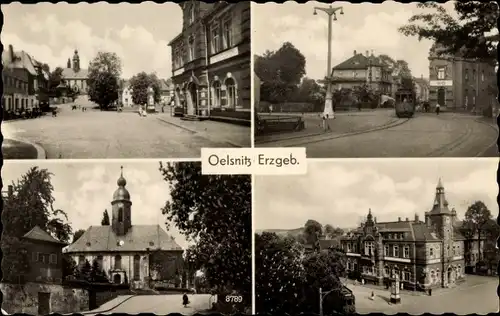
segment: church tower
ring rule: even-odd
[[[117,181],[118,189],[113,193],[112,208],[112,228],[116,235],[121,236],[126,235],[132,225],[131,222],[131,209],[132,203],[130,199],[130,195],[128,191],[125,187],[127,182],[123,176],[123,167],[121,167],[121,173],[119,178]]]
[[[80,61],[79,57],[78,52],[79,51],[75,50],[73,58],[73,68],[74,72],[79,72],[80,68]]]
[[[453,212],[448,209],[448,201],[446,200],[444,188],[440,178],[437,186],[432,211],[425,213],[425,219],[427,226],[431,228],[443,241],[443,256],[445,259],[453,256],[452,250],[453,244]]]

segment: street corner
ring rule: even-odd
[[[34,159],[46,159],[46,153],[44,149],[39,145],[25,140],[13,139],[4,139],[2,145],[2,149],[3,159],[8,160],[13,160]]]

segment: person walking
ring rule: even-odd
[[[436,115],[439,115],[440,111],[440,105],[438,102],[436,105]]]
[[[183,300],[182,305],[183,303],[184,308],[188,307],[189,301],[189,297],[188,299],[187,293],[184,293],[182,300]]]
[[[326,116],[325,121],[325,132],[330,130],[329,120],[329,116],[328,114],[324,115]]]

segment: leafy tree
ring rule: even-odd
[[[268,51],[262,56],[257,56],[255,60],[255,64],[254,68],[256,73],[262,81],[261,88],[261,100],[268,101],[274,103],[278,103],[286,101],[296,90],[302,78],[305,74],[305,70],[306,60],[303,54],[289,42],[285,42],[278,51],[272,52]]]
[[[101,225],[104,226],[109,226],[110,224],[110,220],[109,215],[107,210],[106,209],[103,213],[103,217],[101,221]]]
[[[109,281],[104,271],[102,266],[100,266],[98,261],[97,260],[93,260],[89,276],[89,280],[90,282],[103,283],[109,282]]]
[[[62,275],[63,279],[67,278],[68,276],[72,276],[77,277],[77,265],[73,258],[67,254],[63,254],[62,259]]]
[[[466,58],[477,58],[487,60],[496,61],[497,53],[498,34],[497,30],[498,8],[497,3],[491,2],[487,2],[471,1],[463,2],[458,1],[454,3],[454,8],[458,17],[454,18],[441,4],[434,2],[418,3],[418,7],[428,12],[416,14],[410,18],[407,25],[401,27],[398,31],[407,36],[418,36],[419,40],[424,39],[433,40],[441,49],[437,51],[438,55],[460,55]],[[495,35],[490,35],[495,32]]]
[[[121,73],[121,62],[119,58],[115,53],[105,52],[99,52],[95,58],[89,63],[88,86],[88,94],[90,100],[98,104],[101,110],[109,108],[114,101],[118,100],[118,84]]]
[[[63,68],[59,67],[56,67],[53,71],[49,73],[48,86],[48,94],[52,97],[60,97],[60,92],[57,88],[61,82],[64,82],[63,73]]]
[[[332,291],[340,291],[342,287],[341,277],[345,276],[346,270],[346,256],[342,251],[335,249],[328,249],[311,253],[304,259],[305,281],[307,285],[306,294],[307,300],[304,307],[306,310],[318,312],[319,290],[321,288],[323,292]],[[329,300],[330,295],[324,299],[323,307],[325,311],[332,310],[337,310],[339,303],[335,299]],[[331,295],[331,298],[335,298],[335,295]]]
[[[322,233],[322,225],[318,222],[314,220],[310,219],[305,223],[304,228],[304,233],[305,237],[309,244],[313,244],[314,246],[319,239],[319,237]]]
[[[54,198],[52,194],[54,189],[51,183],[51,178],[52,174],[47,170],[36,167],[32,167],[28,172],[21,177],[16,183],[12,183],[13,189],[13,194],[8,196],[4,200],[4,207],[1,216],[3,227],[2,237],[1,241],[4,260],[2,260],[2,271],[5,279],[10,280],[14,280],[27,272],[28,263],[28,259],[21,237],[37,225],[55,238],[63,242],[67,242],[72,232],[72,228],[67,222],[67,215],[63,210],[53,208]]]
[[[73,241],[72,241],[73,243],[77,241],[85,232],[85,230],[84,229],[80,229],[76,231],[75,231],[73,235]]]
[[[338,228],[334,228],[332,225],[328,224],[324,226],[324,231],[327,236],[332,239],[337,237],[343,235],[344,232],[343,229],[336,227]]]
[[[79,270],[79,274],[80,280],[91,282],[91,278],[92,266],[88,260],[85,260],[85,263],[81,266]]]
[[[304,280],[304,271],[302,259],[302,247],[291,237],[281,237],[274,233],[263,232],[265,233],[255,235],[255,292],[256,312],[259,313],[285,314],[295,312],[299,302],[303,299],[302,291]]]
[[[483,233],[485,233],[488,226],[487,225],[491,220],[492,217],[491,212],[487,207],[482,201],[477,201],[470,205],[465,214],[465,218],[462,225],[463,230],[469,231],[468,236],[475,236],[477,233],[478,240],[479,258],[482,258],[481,251],[481,241],[482,237],[484,237]]]
[[[165,164],[160,163],[160,171],[163,177],[170,185],[170,194],[171,198],[162,209],[162,213],[166,216],[168,228],[172,222],[189,240],[195,241],[195,245],[191,247],[186,255],[186,262],[192,267],[202,268],[211,287],[216,287],[221,291],[235,291],[250,299],[251,292],[251,177],[244,175],[201,175],[201,164],[197,162],[188,162],[184,163]]]
[[[152,87],[154,92],[154,99],[155,103],[160,102],[161,98],[161,83],[156,74],[146,74],[145,72],[141,72],[134,76],[130,80],[130,85],[132,92],[132,101],[136,104],[145,105],[148,101],[148,91],[149,87]]]

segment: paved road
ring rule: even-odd
[[[460,315],[472,314],[476,313],[480,315],[497,312],[499,308],[499,301],[496,291],[498,284],[498,277],[485,277],[470,275],[466,275],[467,279],[466,283],[450,289],[440,289],[434,290],[432,296],[428,296],[420,293],[415,294],[402,292],[401,299],[401,304],[393,305],[387,304],[391,293],[386,290],[374,290],[370,288],[359,286],[349,286],[354,292],[356,299],[356,309],[358,313],[363,314],[377,312],[388,314],[405,313],[416,315],[427,313],[438,315],[445,313],[450,313]],[[375,297],[373,301],[368,298],[373,290]]]
[[[189,306],[185,308],[182,304],[182,294],[176,295],[143,295],[135,296],[125,301],[120,305],[110,310],[102,313],[104,314],[121,313],[135,314],[142,313],[151,313],[159,315],[165,315],[171,313],[180,313],[186,315],[191,315],[199,312],[203,312],[208,310],[210,306],[210,295],[206,294],[199,294],[189,295],[190,302]],[[87,315],[95,315],[93,314],[86,314]],[[101,309],[95,311],[97,312]]]
[[[2,123],[2,132],[5,138],[22,139],[38,144],[45,149],[48,159],[66,158],[70,159],[87,158],[198,158],[202,147],[234,147],[224,138],[219,135],[228,133],[226,125],[230,125],[233,130],[247,130],[248,144],[250,139],[250,128],[238,126],[232,124],[215,122],[203,123],[211,126],[198,129],[181,128],[158,119],[162,114],[141,117],[134,113],[122,113],[93,110],[89,109],[85,112],[71,110],[70,105],[62,105],[58,117],[54,118],[49,115],[41,118],[29,120],[22,120]],[[184,122],[177,118],[170,118],[180,124]]]
[[[346,136],[341,133],[335,133],[297,139],[280,141],[273,143],[267,143],[265,147],[307,147],[307,157],[313,158],[390,157],[466,157],[491,156],[495,157],[496,151],[490,148],[496,147],[498,132],[494,125],[478,121],[476,117],[450,113],[445,113],[441,115],[417,113],[415,117],[409,120],[403,119],[397,120],[388,128],[361,134]],[[375,111],[370,115],[351,116],[350,120],[372,120],[380,122],[388,115],[394,115],[384,111]],[[336,124],[334,119],[330,125]]]

